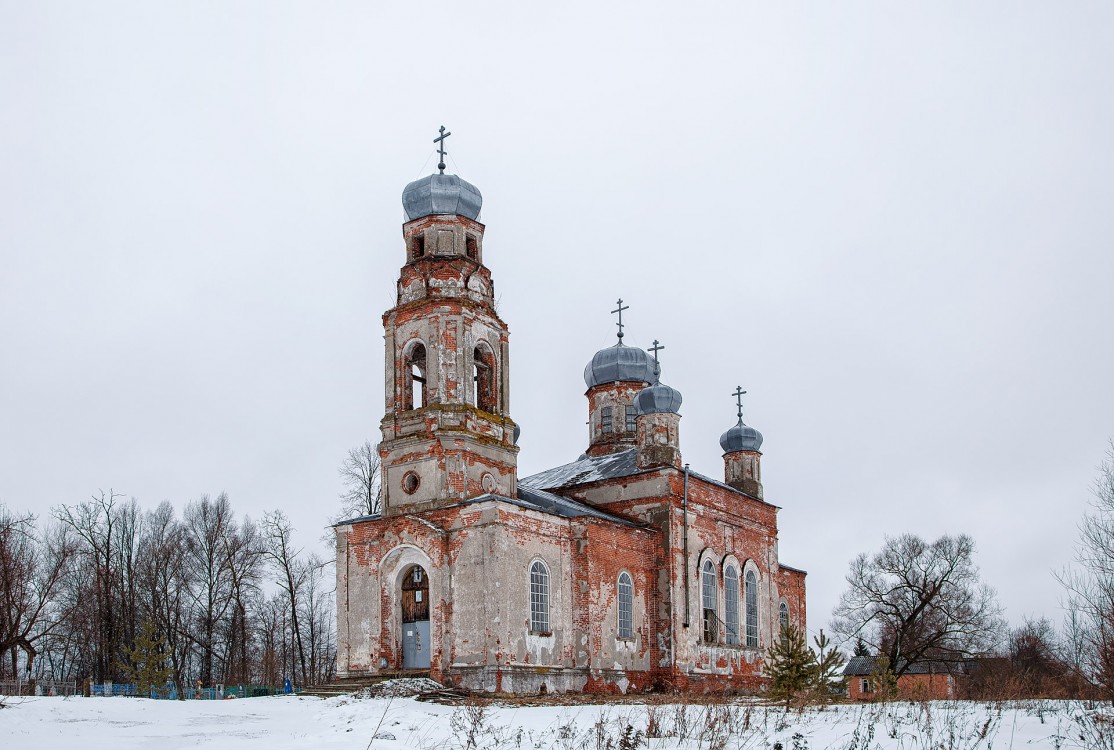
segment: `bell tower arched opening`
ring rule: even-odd
[[[405,356],[403,365],[404,373],[404,396],[403,410],[411,410],[421,408],[426,405],[426,350],[424,344],[417,342],[410,347]]]
[[[496,391],[497,375],[497,367],[495,357],[491,350],[484,344],[480,344],[473,350],[473,405],[483,411],[496,413],[498,402]]]

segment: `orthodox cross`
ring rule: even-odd
[[[623,333],[622,312],[625,310],[629,309],[629,306],[623,307],[623,301],[620,297],[617,310],[611,311],[614,314],[618,313],[618,322],[617,324],[619,329],[618,336],[620,343],[624,335]]]
[[[445,126],[441,126],[439,130],[441,135],[433,140],[434,144],[439,144],[438,151],[440,157],[438,167],[442,175],[446,167],[444,160],[445,152],[443,140],[450,136],[452,132],[446,132]]]
[[[666,347],[660,345],[658,340],[655,339],[653,342],[653,346],[647,350],[654,353],[655,363],[658,363],[658,352]]]
[[[737,386],[736,391],[732,394],[737,398],[738,416],[741,424],[743,415],[742,400],[742,396],[748,392],[741,389],[741,386]]]

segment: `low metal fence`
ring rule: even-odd
[[[32,680],[0,680],[0,695],[15,696],[69,696],[79,694],[79,690],[76,681]]]

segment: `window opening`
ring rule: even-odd
[[[469,259],[476,260],[478,259],[478,247],[476,238],[470,235],[466,235],[466,254]]]
[[[422,408],[425,404],[426,366],[426,350],[423,344],[419,342],[412,346],[405,359],[404,365],[405,377],[404,410]]]
[[[779,608],[779,621],[780,627],[783,631],[787,629],[789,625],[789,610],[787,605],[785,602],[781,602]]]
[[[422,258],[425,254],[424,234],[417,234],[413,240],[413,252],[415,258]]]
[[[636,425],[637,409],[634,405],[625,406],[625,428],[626,432],[635,432],[637,428]]]
[[[402,585],[402,622],[408,623],[430,620],[429,612],[428,580],[420,566],[414,565],[404,575]]]
[[[739,645],[738,593],[738,576],[734,566],[729,564],[724,573],[726,642],[730,645]]]
[[[530,629],[531,633],[549,634],[549,624],[549,575],[546,566],[540,561],[535,561],[530,567],[530,584],[531,606]]]
[[[702,575],[703,634],[705,643],[715,643],[718,639],[718,633],[716,607],[716,576],[714,566],[710,560],[704,563]]]
[[[758,647],[758,626],[757,581],[754,571],[747,571],[745,579],[746,638],[746,646],[753,648]]]
[[[484,411],[491,412],[496,412],[495,381],[495,362],[493,354],[485,346],[477,346],[473,353],[473,405]]]
[[[633,638],[633,587],[631,578],[628,573],[624,572],[619,575],[617,587],[618,595],[618,638]]]
[[[601,408],[601,432],[604,434],[608,434],[613,432],[613,424],[612,407],[606,406]]]

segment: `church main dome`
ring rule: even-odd
[[[659,366],[647,352],[639,348],[625,346],[621,342],[596,353],[584,371],[584,379],[588,388],[617,381],[653,383],[657,382],[660,371]]]
[[[482,197],[479,189],[456,175],[432,174],[407,185],[403,192],[402,201],[407,221],[438,214],[460,215],[473,220],[478,220],[482,204]]]

